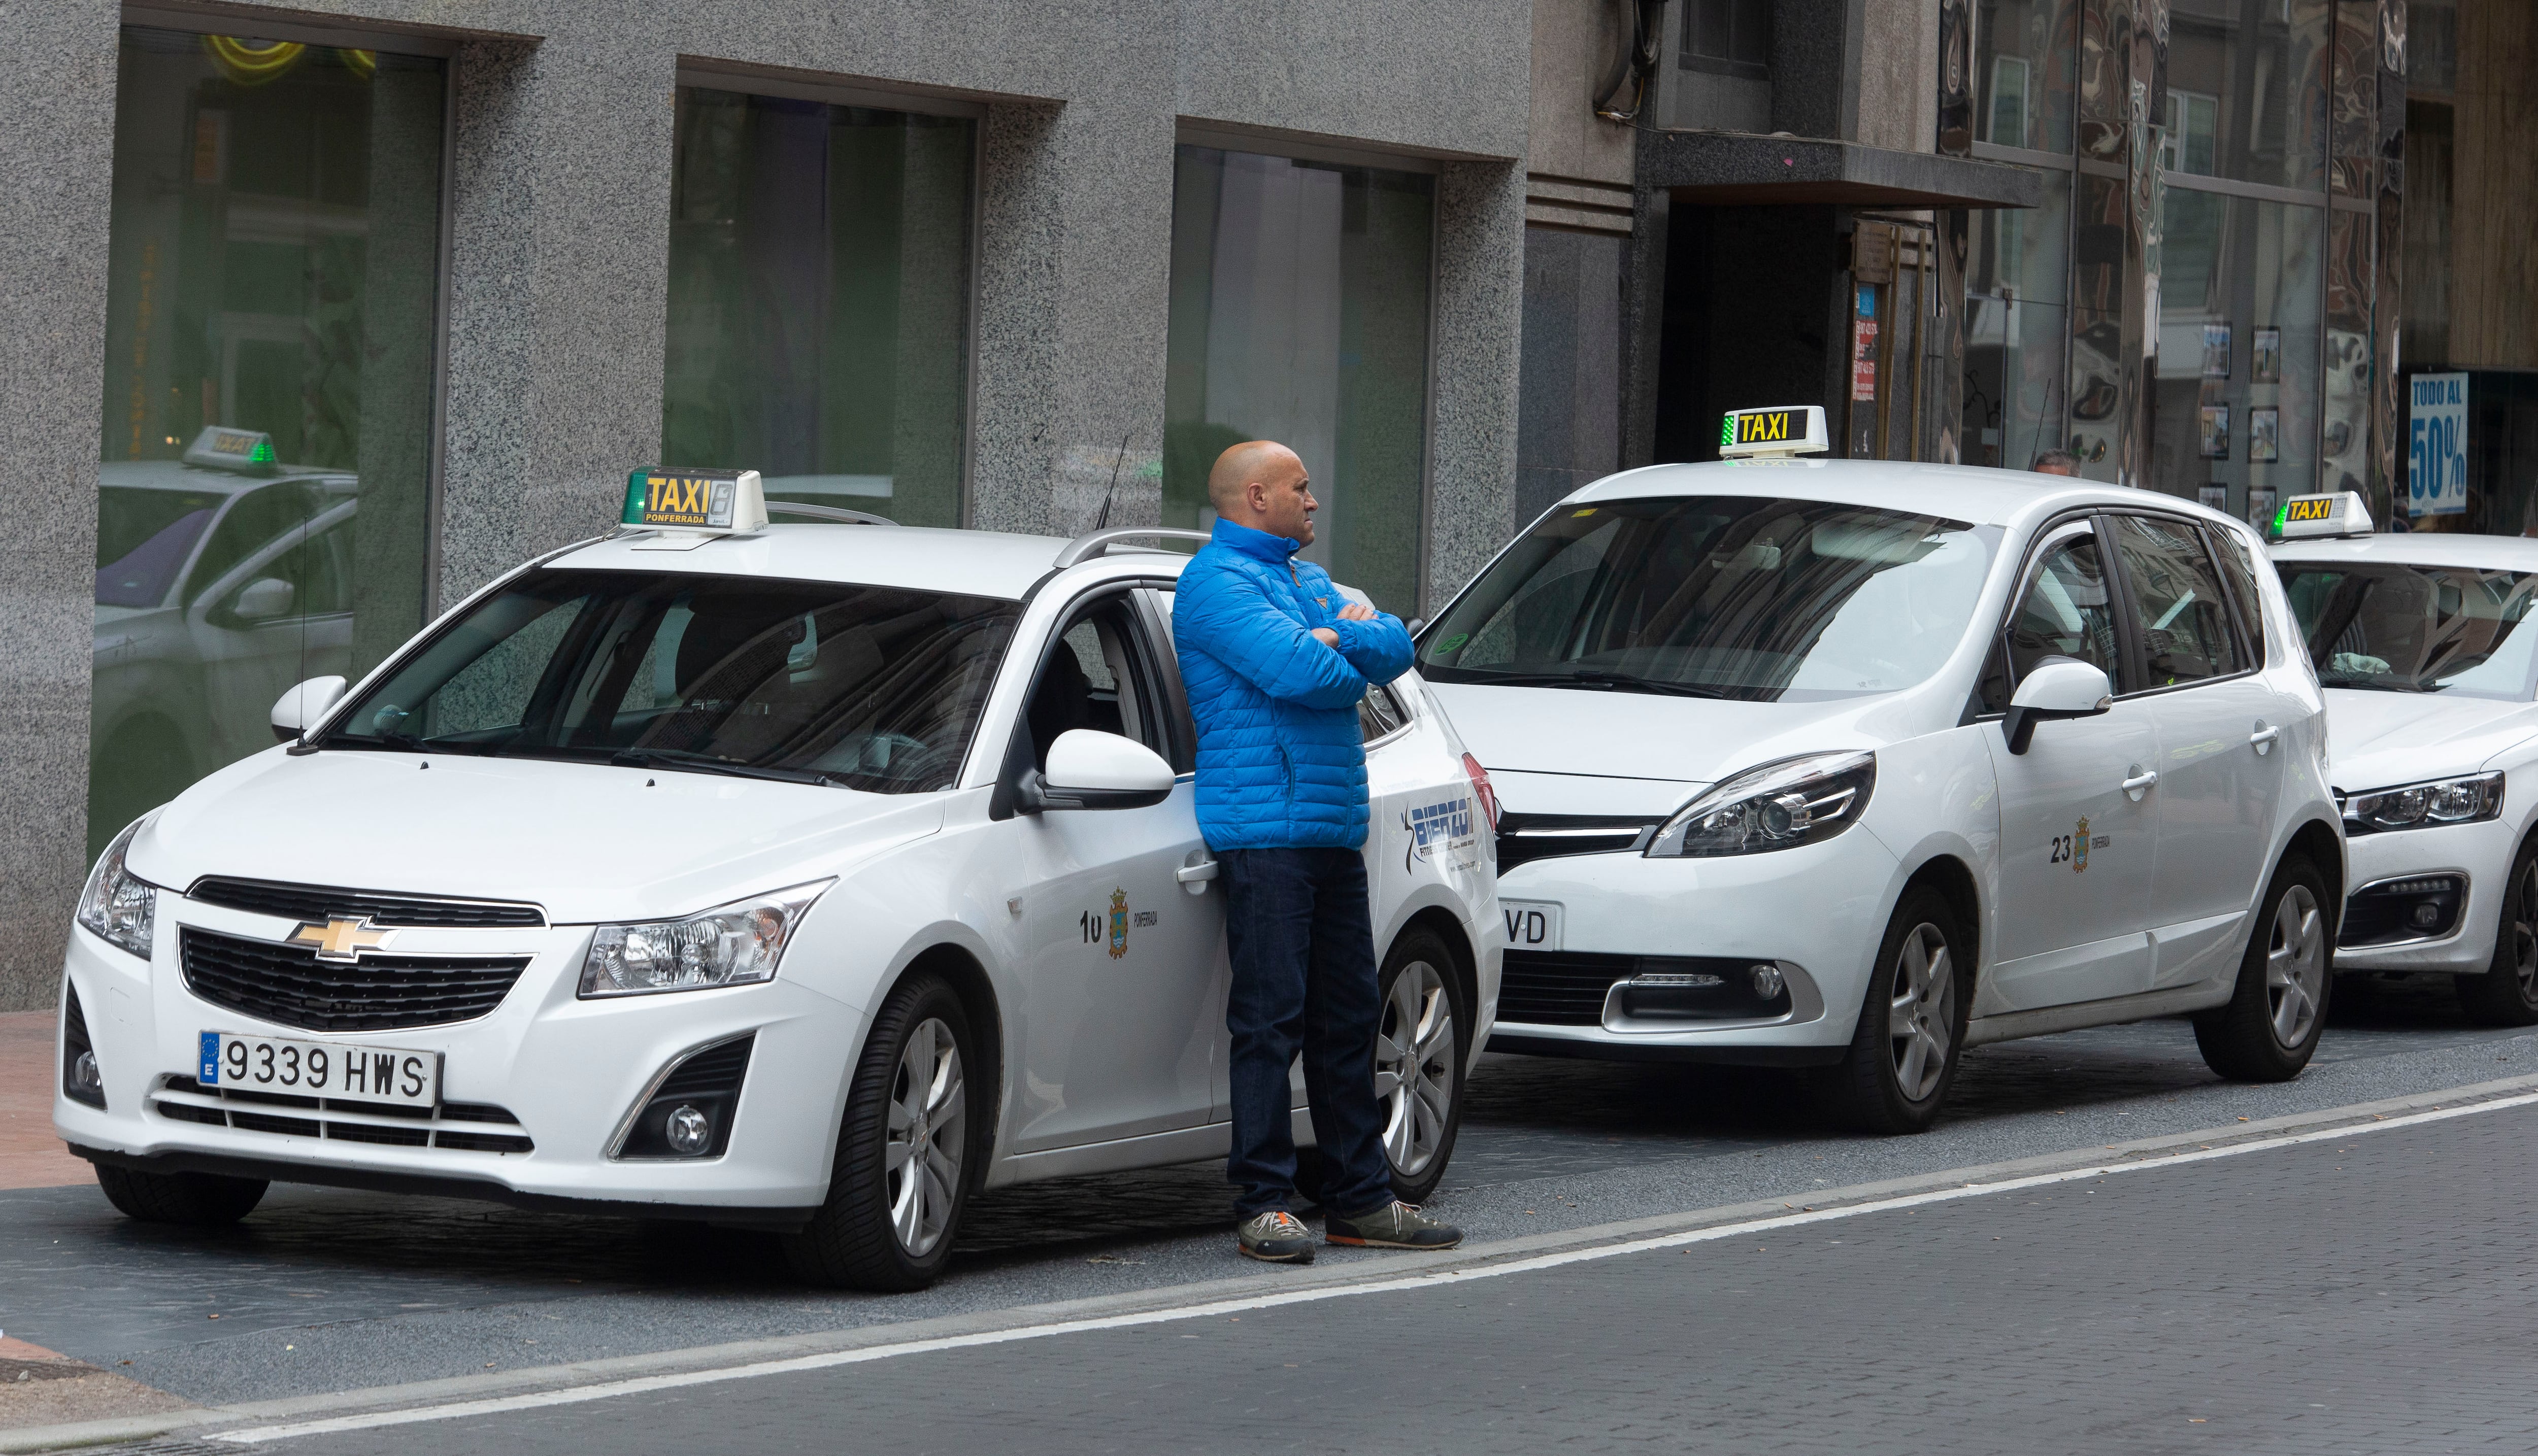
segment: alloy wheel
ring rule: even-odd
[[[2267,1010],[2277,1041],[2287,1049],[2303,1045],[2316,1021],[2328,971],[2323,923],[2316,898],[2305,884],[2291,885],[2276,904],[2266,961]]]
[[[1451,1001],[1441,974],[1427,960],[1414,960],[1402,967],[1387,997],[1376,1040],[1374,1075],[1376,1091],[1387,1116],[1381,1142],[1396,1173],[1416,1178],[1436,1159],[1447,1134],[1458,1041]]]
[[[903,1252],[922,1258],[940,1241],[954,1213],[966,1147],[966,1094],[959,1047],[951,1029],[942,1020],[929,1018],[913,1029],[901,1053],[891,1094],[884,1159],[891,1226]]]
[[[2515,971],[2523,1003],[2538,1003],[2538,858],[2525,863],[2511,893],[2509,927]]]
[[[1934,1093],[1945,1073],[1954,1033],[1955,977],[1947,937],[1936,925],[1924,921],[1904,936],[1893,967],[1888,1026],[1897,1086],[1906,1100],[1921,1101]]]

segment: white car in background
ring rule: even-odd
[[[2447,972],[2469,1017],[2495,1026],[2538,1024],[2538,624],[2529,620],[2538,598],[2538,541],[2445,532],[2283,541],[2272,557],[2325,691],[2331,730],[2330,777],[2342,806],[2352,864],[2351,889],[2334,962],[2339,971]]]
[[[301,684],[270,710],[279,745],[212,774],[117,836],[85,890],[65,962],[55,1126],[128,1216],[196,1224],[238,1219],[273,1179],[452,1194],[773,1227],[805,1279],[876,1290],[920,1287],[949,1259],[966,1200],[980,1186],[1218,1157],[1229,1148],[1224,900],[1192,809],[1194,744],[1169,631],[1180,555],[1129,546],[1137,531],[1058,539],[862,524],[765,525],[755,473],[635,472],[624,530],[520,566],[444,616],[348,694],[340,677]],[[1369,864],[1385,1009],[1375,1064],[1397,1192],[1420,1199],[1441,1179],[1497,994],[1499,956],[1487,784],[1414,674],[1368,693]]]
[[[1421,671],[1494,779],[1503,806],[1499,891],[1508,942],[1494,1048],[1539,1054],[1815,1067],[1831,1112],[1866,1130],[1916,1131],[1935,1118],[1966,1046],[2185,1012],[2214,1070],[2237,1080],[2284,1080],[2306,1065],[2322,1026],[2345,852],[2324,769],[2323,704],[2276,581],[2255,568],[2262,542],[2224,515],[2164,496],[2026,473],[1782,455],[1630,470],[1571,494],[1509,546],[1419,635]],[[1728,419],[1729,453],[1822,443],[1820,410],[1744,411]]]

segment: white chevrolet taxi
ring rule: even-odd
[[[2279,513],[2273,559],[2325,692],[2331,729],[2330,776],[2342,805],[2353,869],[2335,961],[2338,971],[2446,972],[2471,1019],[2498,1026],[2538,1024],[2538,624],[2527,621],[2538,598],[2538,541],[2448,533],[2375,534],[2357,496],[2289,499]]]
[[[1420,636],[1420,670],[1493,778],[1503,807],[1498,882],[1507,946],[1494,1048],[1539,1054],[1813,1067],[1832,1113],[1867,1130],[1918,1131],[1934,1118],[1970,1044],[2190,1012],[2205,1058],[2226,1077],[2269,1081],[2298,1075],[2320,1034],[2344,867],[2337,810],[2325,784],[2321,695],[2254,533],[2217,513],[2158,494],[2000,470],[1805,458],[1824,444],[1820,409],[1731,414],[1722,462],[1643,468],[1601,480],[1556,504],[1473,580]]]
[[[776,506],[831,520],[768,526],[757,473],[635,472],[622,529],[522,565],[449,612],[356,687],[328,678],[295,687],[271,712],[279,745],[215,773],[128,827],[102,856],[79,903],[62,986],[56,1128],[128,1216],[201,1224],[242,1217],[273,1179],[497,1198],[777,1228],[803,1278],[875,1290],[919,1287],[946,1263],[966,1199],[980,1186],[1222,1156],[1228,1146],[1223,898],[1191,806],[1194,745],[1169,632],[1178,555],[1129,545],[1147,530],[1059,539],[898,527],[831,509]],[[1415,1200],[1436,1186],[1453,1147],[1464,1076],[1488,1033],[1500,962],[1488,784],[1414,673],[1364,699],[1373,824],[1367,849],[1386,1009],[1375,1062],[1397,1190]]]

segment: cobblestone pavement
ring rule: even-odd
[[[211,1233],[138,1225],[116,1218],[93,1185],[0,1192],[0,1322],[10,1334],[192,1401],[226,1405],[806,1332],[871,1326],[1223,1278],[1251,1269],[1230,1256],[1221,1166],[1194,1165],[1004,1189],[977,1204],[953,1275],[925,1294],[882,1298],[809,1291],[783,1279],[770,1239],[687,1226],[529,1213],[488,1205],[280,1186],[242,1226]],[[1989,1162],[2538,1072],[2538,1037],[2466,1027],[2444,987],[2341,998],[2319,1061],[2298,1082],[2261,1089],[2221,1084],[2203,1066],[2184,1024],[2166,1021],[1987,1047],[1970,1054],[1948,1119],[1919,1139],[1860,1139],[1826,1133],[1788,1075],[1491,1056],[1474,1082],[1463,1137],[1437,1207],[1481,1238],[1502,1238]],[[1946,1342],[1896,1358],[1949,1360]],[[1334,1250],[1327,1264],[1384,1256]]]
[[[2538,1108],[2523,1108],[1823,1223],[1759,1235],[1427,1288],[931,1354],[548,1409],[281,1442],[266,1448],[296,1456],[395,1450],[405,1456],[497,1452],[902,1451],[1484,1452],[1561,1449],[1948,1453],[2522,1451],[2538,1444],[2538,1403],[2527,1396],[2538,1328],[2538,1242],[2530,1237]]]

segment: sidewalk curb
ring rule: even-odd
[[[2098,1146],[1800,1194],[1578,1227],[1425,1255],[1407,1254],[1375,1264],[1256,1274],[1092,1297],[524,1369],[72,1424],[0,1431],[0,1453],[37,1452],[279,1422],[566,1389],[639,1376],[686,1373],[864,1348],[1162,1309],[1269,1291],[1291,1292],[1420,1275],[1442,1276],[1535,1256],[1944,1189],[1972,1187],[2115,1161],[2140,1162],[2294,1133],[2363,1125],[2402,1113],[2463,1107],[2538,1091],[2538,1075],[2225,1125],[2219,1128]]]

